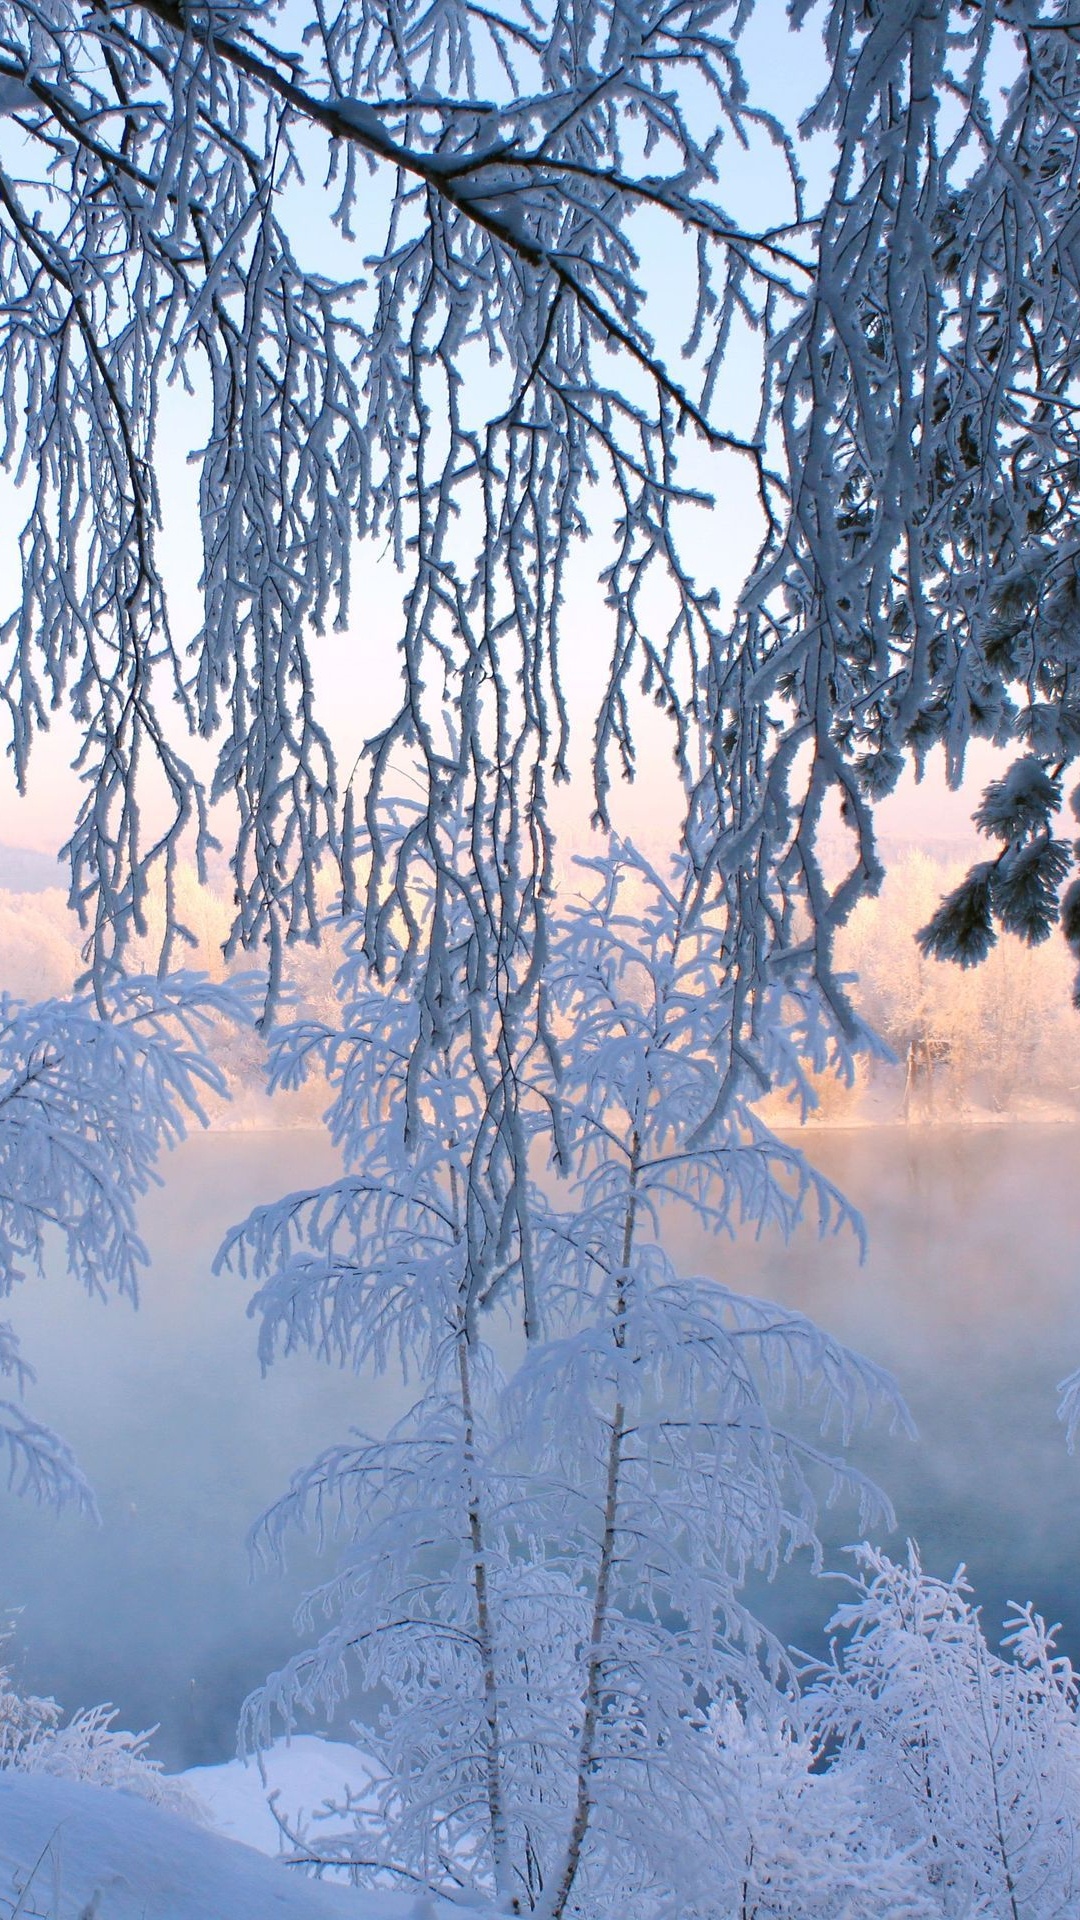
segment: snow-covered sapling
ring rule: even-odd
[[[547,1916],[707,1910],[721,1861],[733,1870],[729,1767],[715,1719],[723,1701],[738,1701],[768,1722],[793,1709],[793,1679],[784,1654],[741,1598],[744,1576],[801,1549],[815,1557],[818,1500],[852,1491],[866,1520],[882,1501],[818,1436],[897,1406],[889,1380],[797,1314],[677,1271],[664,1243],[683,1209],[724,1248],[740,1222],[789,1230],[811,1205],[825,1227],[846,1218],[839,1196],[755,1117],[748,1090],[732,1090],[714,1044],[727,980],[722,934],[699,914],[687,923],[678,894],[627,848],[589,867],[587,896],[569,905],[553,930],[546,972],[551,1045],[531,1044],[515,1059],[516,1115],[530,1163],[495,1224],[471,1218],[497,1202],[482,1141],[491,1107],[474,1059],[485,1021],[494,1048],[499,1007],[474,992],[446,1009],[441,1045],[420,1047],[422,1011],[413,995],[372,979],[357,927],[340,981],[341,1025],[283,1032],[276,1070],[289,1077],[317,1058],[335,1089],[330,1121],[348,1170],[328,1185],[256,1211],[224,1251],[257,1277],[263,1360],[300,1343],[354,1366],[397,1364],[420,1375],[415,1403],[386,1436],[359,1435],[315,1461],[260,1524],[259,1541],[279,1547],[289,1525],[311,1523],[345,1541],[340,1568],[307,1604],[330,1624],[248,1703],[247,1737],[348,1699],[386,1773],[375,1805],[298,1840],[297,1856],[499,1900]]]

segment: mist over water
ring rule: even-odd
[[[139,1311],[87,1301],[62,1270],[21,1288],[11,1312],[39,1378],[26,1406],[73,1442],[98,1494],[103,1526],[71,1514],[56,1517],[0,1491],[0,1609],[22,1608],[9,1652],[21,1685],[75,1707],[110,1699],[129,1728],[161,1723],[154,1750],[172,1767],[228,1756],[243,1695],[296,1646],[290,1618],[300,1594],[320,1577],[314,1550],[296,1542],[287,1573],[251,1578],[244,1537],[254,1518],[285,1486],[292,1470],[356,1425],[382,1429],[402,1402],[396,1385],[355,1378],[300,1355],[260,1377],[246,1281],[210,1272],[223,1231],[258,1202],[329,1176],[335,1160],[323,1134],[299,1132],[202,1136],[185,1143],[166,1166],[167,1185],[143,1202],[142,1227],[152,1258]],[[1080,1131],[1071,1127],[824,1130],[801,1138],[815,1161],[864,1212],[871,1244],[863,1267],[851,1235],[716,1242],[679,1226],[670,1243],[681,1266],[796,1306],[894,1372],[920,1429],[918,1443],[880,1434],[860,1443],[855,1457],[887,1487],[899,1516],[890,1551],[914,1534],[931,1571],[947,1574],[966,1561],[993,1642],[1008,1600],[1030,1600],[1065,1627],[1061,1643],[1080,1660],[1080,1458],[1069,1457],[1055,1412],[1057,1382],[1080,1363]],[[821,1650],[823,1623],[843,1592],[797,1570],[754,1599],[775,1628],[808,1651]],[[857,1516],[842,1507],[826,1516],[833,1550],[857,1536]]]
[[[145,1197],[139,1219],[151,1257],[137,1313],[124,1301],[90,1302],[62,1270],[20,1288],[11,1312],[39,1379],[26,1401],[28,1412],[57,1426],[73,1445],[97,1493],[103,1525],[69,1512],[56,1516],[1,1493],[0,1609],[22,1607],[12,1647],[17,1674],[28,1689],[53,1694],[68,1708],[108,1698],[127,1727],[162,1726],[153,1748],[171,1767],[228,1756],[234,1749],[238,1708],[245,1692],[295,1644],[288,1626],[298,1598],[317,1576],[317,1560],[299,1544],[288,1573],[253,1580],[244,1536],[257,1515],[285,1486],[293,1469],[357,1424],[385,1425],[389,1401],[382,1388],[300,1356],[260,1377],[254,1323],[245,1316],[251,1283],[210,1269],[225,1230],[258,1203],[331,1176],[337,1161],[321,1132],[205,1135],[191,1139],[164,1163],[165,1187]]]
[[[1080,1364],[1080,1131],[1073,1127],[1006,1126],[835,1130],[802,1137],[811,1158],[861,1210],[869,1234],[865,1265],[849,1235],[821,1240],[804,1230],[793,1246],[736,1247],[731,1256],[735,1283],[797,1307],[893,1373],[919,1430],[916,1442],[884,1433],[856,1444],[851,1456],[883,1485],[897,1510],[897,1530],[877,1543],[902,1558],[908,1536],[916,1538],[927,1570],[948,1577],[964,1562],[992,1645],[998,1644],[1007,1604],[1032,1600],[1045,1617],[1064,1625],[1058,1644],[1080,1665],[1080,1455],[1069,1455],[1057,1413],[1059,1382]],[[784,1577],[763,1609],[786,1638],[816,1654],[825,1650],[825,1615],[846,1596],[840,1583],[803,1578]],[[837,1547],[857,1537],[850,1509],[825,1515],[824,1538]]]

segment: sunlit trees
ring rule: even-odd
[[[1007,1113],[1024,1101],[1070,1102],[1080,1081],[1080,1022],[1070,1003],[1070,956],[1061,941],[1033,947],[1006,931],[979,967],[962,969],[923,953],[916,936],[961,876],[960,869],[913,850],[895,861],[876,900],[861,902],[837,940],[837,962],[858,977],[854,995],[863,1014],[890,1045],[900,1066],[885,1075],[903,1086],[897,1103],[908,1118],[957,1115],[973,1108]]]

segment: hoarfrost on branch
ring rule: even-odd
[[[605,685],[594,715],[594,807],[606,819],[612,775],[634,768],[634,693],[641,682],[666,710],[684,790],[694,886],[725,901],[742,978],[735,1043],[768,968],[806,963],[841,1016],[845,998],[829,967],[829,928],[879,876],[871,810],[907,760],[942,742],[955,778],[970,735],[1016,738],[1053,779],[1075,753],[1077,29],[1064,6],[887,4],[770,19],[795,64],[824,31],[824,87],[789,124],[770,111],[759,57],[742,57],[752,10],[711,0],[637,6],[345,4],[316,8],[36,2],[0,7],[3,460],[22,483],[21,578],[2,632],[3,684],[19,775],[53,704],[69,702],[83,732],[84,803],[70,842],[73,894],[88,917],[99,981],[142,913],[154,863],[171,873],[185,832],[208,848],[207,794],[187,755],[184,723],[218,742],[212,794],[233,796],[238,941],[269,943],[276,982],[283,938],[314,926],[316,865],[329,854],[363,895],[369,951],[379,954],[388,912],[407,909],[410,866],[454,795],[472,809],[485,872],[480,924],[487,947],[542,918],[551,875],[549,787],[568,770],[567,605],[574,549],[593,521],[606,596]],[[403,575],[399,706],[343,782],[313,700],[306,641],[313,626],[347,623],[357,536],[389,541]],[[170,626],[158,468],[174,392],[189,395],[202,548],[202,623],[190,647]],[[724,479],[726,458],[746,465],[758,502],[760,541],[732,610],[682,556],[690,504]],[[788,183],[760,227],[730,206],[738,152],[770,141]],[[694,266],[682,340],[655,338],[649,280],[681,247]],[[1023,887],[1003,907],[1030,927],[1054,916],[1062,862],[1036,848]],[[403,763],[428,800],[419,837],[387,847],[379,823]],[[851,828],[849,872],[827,884],[815,838],[830,793]],[[831,163],[804,182],[800,141],[816,131]],[[166,824],[141,827],[143,784],[167,796]],[[374,857],[354,874],[351,847],[363,815]]]

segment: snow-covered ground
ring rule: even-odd
[[[294,1735],[290,1742],[279,1740],[262,1756],[262,1763],[236,1761],[191,1769],[177,1777],[208,1815],[209,1824],[220,1834],[272,1855],[280,1850],[280,1829],[268,1803],[272,1793],[284,1817],[293,1828],[301,1820],[311,1820],[329,1800],[341,1803],[349,1794],[362,1805],[378,1767],[355,1747],[309,1735]]]
[[[206,1808],[213,1831],[131,1795],[77,1781],[11,1771],[0,1774],[0,1916],[19,1915],[19,1920],[334,1920],[468,1920],[470,1910],[406,1893],[372,1893],[312,1880],[266,1857],[277,1850],[279,1832],[266,1804],[268,1791],[279,1790],[283,1812],[309,1815],[346,1784],[361,1792],[372,1773],[355,1749],[300,1736],[287,1748],[279,1743],[267,1757],[267,1782],[262,1782],[257,1766],[238,1763],[193,1770],[182,1778]]]

